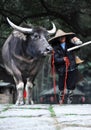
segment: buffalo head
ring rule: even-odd
[[[11,26],[13,28],[18,31],[22,33],[26,36],[26,41],[25,39],[24,45],[26,49],[25,48],[26,53],[29,57],[30,54],[32,57],[45,56],[50,53],[51,53],[53,49],[52,48],[48,43],[48,36],[55,33],[56,32],[56,28],[54,24],[55,23],[52,23],[53,27],[53,29],[51,30],[46,30],[45,28],[41,27],[35,27],[27,28],[19,26],[18,26],[13,23],[7,18],[8,22]]]

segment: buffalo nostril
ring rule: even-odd
[[[53,48],[49,46],[45,49],[48,51],[52,51],[53,49]]]

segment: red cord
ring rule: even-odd
[[[54,52],[53,50],[52,55],[51,63],[52,69],[53,81],[54,92],[55,100],[55,102],[57,98],[56,97],[56,76],[54,63]]]
[[[70,64],[69,59],[67,57],[65,61],[66,68],[65,77],[64,84],[64,88],[63,92],[62,99],[60,103],[61,104],[63,104],[65,95],[66,89],[66,84],[67,76],[68,68]]]
[[[56,76],[54,62],[54,52],[53,50],[52,55],[51,63],[52,69],[53,81],[53,85],[54,89],[55,101],[57,99],[56,96]],[[65,77],[64,84],[64,88],[61,102],[60,103],[61,105],[64,101],[65,94],[66,88],[66,84],[67,76],[68,68],[70,64],[69,59],[66,57],[65,63],[66,67]]]

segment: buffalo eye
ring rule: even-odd
[[[31,37],[31,39],[36,40],[40,38],[39,34],[38,33],[34,33]]]

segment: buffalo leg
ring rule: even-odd
[[[28,80],[25,87],[26,91],[26,104],[33,104],[32,95],[32,90],[33,84],[29,81]]]
[[[24,104],[23,93],[24,87],[24,83],[23,82],[19,82],[16,86],[17,90],[17,98],[16,105],[23,105]]]

